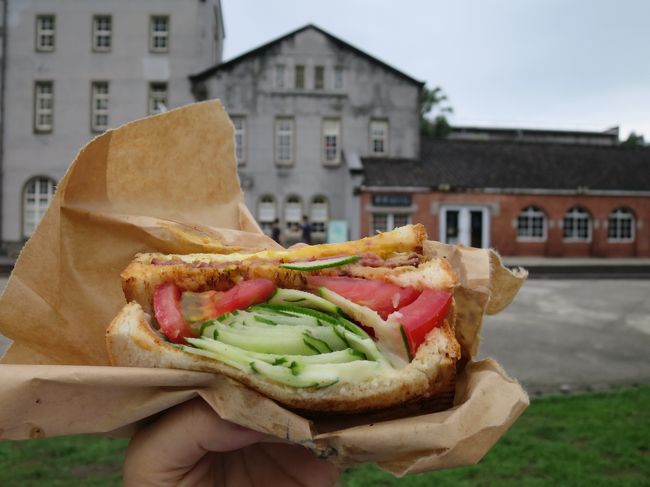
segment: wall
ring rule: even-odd
[[[444,204],[484,205],[490,207],[490,246],[497,249],[502,255],[513,256],[588,257],[650,257],[650,196],[536,195],[521,195],[470,193],[450,193],[432,192],[430,193],[413,193],[413,205],[412,222],[424,224],[430,237],[437,240],[439,235],[439,207]],[[545,242],[523,242],[517,240],[516,229],[517,217],[522,209],[531,205],[544,209],[549,224],[547,238]],[[576,243],[563,241],[562,223],[565,212],[575,206],[583,206],[592,215],[592,240],[587,243]],[[634,242],[626,243],[607,242],[607,219],[613,209],[625,206],[633,211],[636,220],[635,237]],[[361,235],[368,235],[370,231],[370,216],[369,211],[372,193],[364,192],[361,198]]]
[[[139,0],[135,2],[120,0],[34,0],[10,2],[7,23],[8,40],[4,135],[2,240],[21,242],[22,192],[27,180],[36,175],[47,176],[59,181],[78,150],[94,136],[90,129],[91,80],[110,81],[110,127],[147,115],[149,81],[168,81],[168,108],[178,107],[193,101],[187,76],[221,60],[222,38],[214,35],[216,20],[214,11],[217,1],[181,0]],[[51,134],[34,134],[33,106],[34,80],[52,80],[54,84],[54,128]],[[149,17],[153,14],[170,15],[169,53],[149,53]],[[56,46],[54,52],[35,52],[35,18],[37,14],[54,14],[56,18]],[[106,53],[92,52],[92,17],[96,14],[112,14],[112,50]]]
[[[394,157],[415,157],[419,151],[419,86],[351,51],[340,47],[316,29],[307,28],[272,48],[219,71],[205,82],[208,97],[221,99],[229,113],[246,117],[246,159],[239,172],[243,182],[247,180],[246,203],[255,215],[259,197],[265,194],[273,194],[277,198],[279,218],[283,218],[282,205],[288,195],[297,194],[303,199],[303,213],[308,214],[308,203],[314,195],[324,195],[329,199],[330,218],[348,220],[352,238],[358,237],[358,203],[351,204],[350,172],[344,155],[367,155],[369,151],[369,124],[371,118],[387,118],[389,122],[389,156]],[[277,167],[274,161],[274,120],[279,115],[293,116],[295,121],[295,162],[291,168]],[[341,144],[344,156],[341,164],[332,168],[322,164],[322,123],[324,118],[336,118],[341,120]],[[313,74],[315,65],[325,66],[325,89],[313,90]],[[294,65],[305,65],[305,89],[294,89]],[[339,90],[332,89],[334,66],[344,66],[344,88]],[[286,88],[278,89],[275,85],[275,67],[279,63],[286,67]]]

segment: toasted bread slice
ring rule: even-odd
[[[277,383],[258,375],[244,373],[219,361],[187,353],[165,341],[151,326],[149,319],[138,303],[128,303],[107,329],[107,343],[108,353],[112,364],[118,366],[156,367],[220,373],[237,381],[292,409],[325,412],[344,412],[349,413],[388,408],[392,406],[439,396],[453,397],[456,362],[460,355],[460,348],[454,336],[452,313],[441,327],[430,332],[411,363],[404,368],[363,382],[339,382],[331,386],[319,389],[310,388],[299,389]]]

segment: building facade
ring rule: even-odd
[[[360,157],[415,158],[419,151],[419,102],[422,83],[313,25],[307,25],[229,61],[192,76],[193,90],[197,99],[220,98],[234,122],[239,172],[247,203],[266,232],[270,233],[272,222],[277,218],[282,229],[283,243],[290,244],[301,238],[299,227],[303,216],[307,216],[312,226],[312,237],[315,242],[326,241],[328,221],[342,220],[348,223],[348,238],[357,238],[359,234],[358,193],[353,189],[360,185]]]
[[[188,75],[222,60],[224,29],[219,0],[140,0],[133,2],[118,0],[33,0],[7,2],[4,35],[6,42],[4,65],[4,86],[1,232],[5,252],[14,253],[32,233],[50,201],[55,187],[79,149],[93,137],[110,128],[138,118],[193,102]]]
[[[476,247],[493,247],[506,256],[590,257],[650,257],[650,147],[629,148],[608,142],[596,133],[584,133],[574,140],[575,132],[554,136],[537,131],[537,141],[521,141],[518,136],[496,140],[458,137],[459,130],[454,138],[446,140],[423,140],[421,157],[416,160],[363,160],[364,176],[360,209],[362,234],[368,235],[410,222],[420,222],[426,226],[430,237],[448,243],[460,243]]]

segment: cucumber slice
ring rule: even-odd
[[[357,262],[362,257],[354,255],[355,256],[345,256],[322,259],[311,261],[295,262],[280,264],[280,267],[287,269],[301,271],[311,271],[334,267],[346,265]]]
[[[375,343],[371,338],[362,338],[349,331],[341,326],[337,326],[336,329],[339,333],[340,337],[345,339],[351,348],[364,355],[367,360],[375,361],[387,366],[390,367],[390,363],[382,353],[380,352]]]
[[[330,324],[338,324],[338,317],[317,310],[302,306],[275,304],[260,304],[250,308],[253,312],[258,310],[274,312],[294,317],[299,316],[309,316]]]
[[[253,329],[248,333],[241,329],[239,330],[228,329],[227,327],[218,327],[218,340],[224,343],[249,351],[275,354],[283,355],[287,354],[300,355],[312,355],[318,353],[304,343],[302,332],[288,334],[278,334],[274,335],[257,333],[258,329]]]
[[[333,352],[307,356],[301,355],[283,355],[254,352],[220,342],[220,341],[207,338],[205,339],[187,338],[188,343],[192,343],[193,347],[188,347],[185,345],[179,345],[179,347],[187,349],[196,347],[205,351],[211,352],[214,359],[221,360],[221,356],[228,356],[239,361],[243,364],[247,366],[251,360],[261,360],[274,365],[283,365],[288,366],[293,362],[298,362],[305,365],[314,364],[343,363],[355,361],[366,358],[362,354],[350,348],[343,350]]]
[[[377,348],[388,357],[391,364],[396,368],[403,368],[410,362],[409,357],[409,349],[405,344],[401,335],[400,325],[396,323],[388,322],[382,319],[377,312],[365,306],[360,305],[351,301],[335,292],[321,286],[320,290],[321,296],[336,305],[346,314],[356,321],[373,329],[377,338]]]
[[[336,306],[324,299],[309,292],[291,289],[279,289],[276,290],[276,294],[267,302],[271,304],[286,305],[291,305],[309,308],[318,310],[333,314],[337,314],[337,310]]]

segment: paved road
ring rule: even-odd
[[[650,280],[609,280],[531,280],[526,283],[513,304],[502,313],[486,319],[483,330],[483,343],[479,357],[493,356],[533,394],[572,390],[594,389],[641,383],[650,384]],[[7,346],[8,341],[0,336],[0,354]],[[0,286],[4,287],[7,278],[0,278]]]
[[[594,389],[650,382],[650,280],[531,280],[526,283],[512,305],[499,315],[487,318],[483,328],[483,345],[479,356],[493,356],[533,394],[578,389]]]

